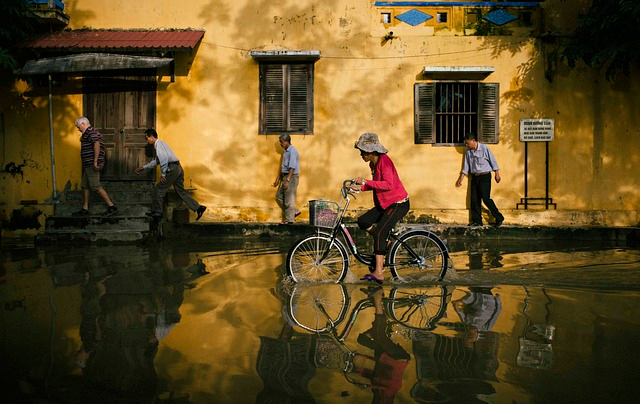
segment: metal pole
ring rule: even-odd
[[[53,194],[52,201],[55,202],[57,201],[57,192],[56,175],[55,164],[54,141],[53,119],[52,98],[52,78],[51,74],[48,75],[49,85],[49,112],[50,134],[50,150],[51,156],[52,176]]]
[[[546,155],[545,159],[546,171],[546,175],[545,194],[545,208],[548,209],[549,207],[549,143],[547,140],[546,145]]]
[[[528,208],[528,142],[525,142],[525,153],[524,157],[525,161],[524,168],[524,198],[525,210],[529,209]]]

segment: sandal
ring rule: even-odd
[[[374,281],[381,285],[382,283],[383,285],[384,280],[381,280],[375,277],[375,276],[371,274],[367,274],[360,278],[360,280]]]

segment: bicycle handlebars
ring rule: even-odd
[[[355,179],[347,179],[342,182],[344,183],[343,184],[341,189],[342,199],[346,199],[348,195],[349,195],[353,196],[355,200],[356,198],[355,194],[360,192],[360,189],[357,189],[353,188],[354,182],[355,184]]]

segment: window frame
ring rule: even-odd
[[[443,143],[437,142],[436,123],[435,119],[437,106],[435,98],[437,85],[451,83],[476,83],[478,87],[477,92],[478,96],[477,105],[477,124],[476,133],[480,142],[490,144],[497,144],[499,140],[499,83],[489,83],[474,81],[443,80],[430,82],[419,82],[414,84],[414,144],[430,144],[440,146],[456,146],[464,143]],[[461,141],[464,134],[459,134]]]
[[[259,64],[260,103],[259,126],[259,134],[269,135],[292,134],[303,134],[308,135],[313,134],[314,128],[314,61],[266,61]]]

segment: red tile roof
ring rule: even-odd
[[[51,33],[35,39],[24,42],[19,47],[24,48],[46,50],[102,51],[116,50],[192,50],[204,36],[205,30],[178,29],[166,30],[122,30],[80,30]]]

